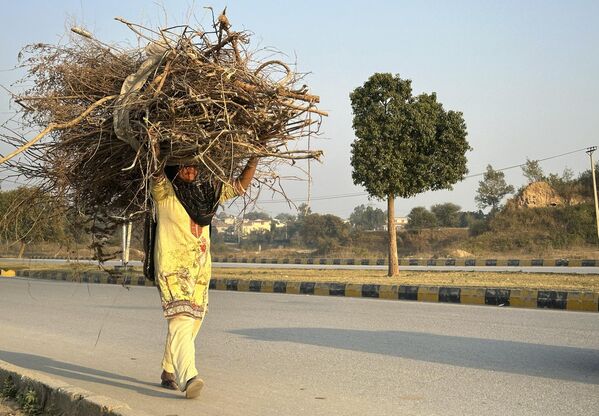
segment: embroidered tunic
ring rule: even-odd
[[[157,213],[157,225],[154,252],[155,278],[160,292],[162,306],[166,319],[179,315],[184,315],[199,319],[203,318],[208,302],[208,288],[211,275],[211,263],[209,226],[201,227],[192,220],[183,206],[179,201],[169,180],[164,177],[151,182],[151,191]],[[223,202],[238,195],[231,184],[224,183],[219,202]]]

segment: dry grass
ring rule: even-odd
[[[412,285],[492,287],[513,288],[539,288],[555,290],[582,290],[599,292],[599,274],[589,274],[585,275],[570,273],[549,273],[497,272],[439,271],[400,271],[400,276],[396,278],[388,278],[385,271],[379,270],[304,269],[256,268],[220,268],[216,263],[213,267],[213,278],[224,279],[236,279],[270,281],[294,281],[331,282],[365,284],[379,284]],[[53,270],[92,271],[98,271],[98,265],[73,263],[69,264],[47,264],[30,262],[14,263],[4,263],[0,262],[0,268],[7,269]],[[141,272],[140,268],[135,268],[136,271]]]
[[[25,416],[26,414],[21,411],[19,405],[14,400],[10,399],[0,399],[0,416]]]
[[[127,47],[120,43],[106,44],[82,28],[71,28],[75,34],[64,44],[33,44],[22,49],[19,68],[25,74],[18,83],[23,89],[20,94],[11,94],[19,114],[0,126],[0,142],[13,151],[0,158],[0,163],[8,176],[35,182],[36,193],[11,205],[0,223],[11,229],[26,215],[18,207],[38,206],[43,197],[54,202],[47,211],[65,217],[65,212],[83,214],[82,224],[94,235],[95,258],[106,260],[111,256],[103,252],[104,245],[122,221],[141,218],[149,209],[151,178],[168,166],[193,165],[199,169],[198,177],[204,183],[218,184],[231,182],[240,175],[249,160],[259,158],[257,171],[243,201],[247,206],[257,200],[261,191],[277,193],[286,198],[283,179],[296,179],[308,176],[297,161],[320,158],[323,152],[310,148],[310,141],[318,132],[325,112],[318,109],[319,97],[308,92],[304,74],[296,71],[294,65],[281,61],[285,56],[270,49],[258,49],[250,44],[251,33],[233,30],[224,12],[207,28],[180,25],[164,28],[149,28],[117,18],[137,35],[143,45]],[[283,178],[279,173],[282,164],[287,172]],[[36,221],[29,228],[43,227]]]
[[[97,264],[75,263],[77,262],[60,264],[50,263],[44,263],[32,262],[24,260],[23,262],[3,262],[0,258],[0,269],[24,270],[22,269],[32,270],[73,271],[81,272],[88,271],[97,271],[102,269]]]
[[[378,284],[452,286],[498,287],[517,288],[543,288],[557,290],[573,289],[599,291],[599,275],[584,275],[568,273],[560,274],[540,273],[504,272],[425,271],[401,271],[398,278],[388,278],[385,271],[363,270],[296,269],[268,269],[246,268],[219,268],[215,266],[213,270],[213,278],[233,278],[259,280],[307,281],[316,282],[331,282],[369,284]]]

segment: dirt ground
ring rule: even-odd
[[[18,411],[18,407],[17,403],[11,400],[5,399],[0,399],[0,416],[25,416],[25,414],[19,410]]]

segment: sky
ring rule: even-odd
[[[311,208],[313,212],[334,214],[346,218],[360,203],[386,209],[386,202],[369,199],[363,187],[354,185],[351,177],[350,146],[354,138],[349,93],[376,72],[389,72],[411,80],[414,94],[435,92],[446,109],[462,112],[467,125],[469,142],[473,150],[467,153],[469,176],[450,190],[423,193],[413,198],[396,201],[395,214],[406,216],[413,207],[452,202],[467,210],[477,210],[474,198],[482,174],[489,163],[496,169],[522,164],[528,158],[537,160],[569,153],[540,163],[546,173],[562,173],[566,167],[578,173],[591,167],[584,148],[599,144],[599,2],[595,1],[365,1],[211,1],[91,1],[87,0],[19,1],[2,0],[3,19],[0,28],[0,85],[9,88],[23,74],[12,69],[16,64],[19,50],[28,43],[59,43],[73,22],[88,29],[99,39],[109,42],[136,42],[130,31],[112,18],[119,16],[151,27],[184,23],[210,25],[211,18],[204,6],[212,6],[216,12],[227,6],[227,14],[234,30],[252,31],[252,47],[274,47],[285,54],[290,62],[296,62],[298,71],[308,73],[305,82],[321,100],[320,108],[330,114],[323,121],[320,135],[311,141],[311,147],[324,150],[322,162],[311,162]],[[263,193],[255,209],[274,215],[281,212],[293,212],[280,196]],[[298,205],[308,198],[308,181],[286,181],[286,194]],[[0,91],[0,120],[10,117],[15,108],[5,91]],[[517,188],[525,183],[521,168],[505,170],[506,180]]]

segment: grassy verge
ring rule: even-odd
[[[385,271],[373,270],[290,269],[225,268],[218,268],[216,265],[213,269],[213,278],[236,278],[240,279],[299,281],[354,283],[363,284],[386,284],[450,286],[500,287],[517,288],[543,288],[557,290],[586,290],[599,291],[599,275],[562,274],[540,273],[505,272],[475,272],[453,271],[400,271],[399,277],[393,278],[387,277]]]
[[[59,263],[44,263],[23,261],[23,262],[10,262],[3,263],[0,258],[0,269],[25,270],[23,269],[32,270],[68,270],[81,272],[90,271],[96,271],[101,270],[97,264],[71,263],[57,264]]]
[[[400,275],[395,278],[388,278],[385,271],[379,270],[312,269],[254,268],[221,268],[213,264],[213,278],[233,279],[299,281],[353,283],[364,284],[386,284],[450,286],[496,287],[517,288],[542,288],[556,290],[585,290],[599,292],[599,274],[584,275],[569,273],[551,273],[495,272],[463,271],[400,271]],[[98,267],[94,265],[76,264],[47,264],[33,263],[3,264],[0,260],[0,268],[18,269],[49,270],[98,271]],[[135,270],[142,272],[139,268]]]

